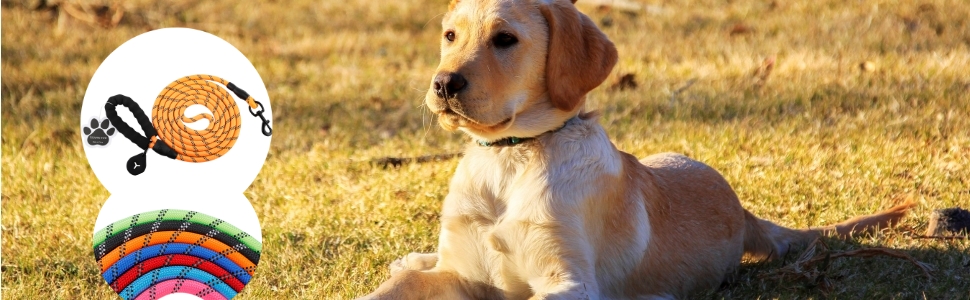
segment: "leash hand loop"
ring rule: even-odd
[[[164,143],[157,143],[157,132],[150,121],[147,116],[137,103],[129,97],[119,94],[109,98],[105,106],[106,116],[115,127],[117,131],[135,144],[144,151],[131,157],[126,164],[127,171],[132,175],[139,175],[145,171],[147,164],[146,154],[149,148],[161,155],[174,159],[177,155],[174,150]],[[143,136],[136,131],[119,117],[117,110],[117,105],[121,105],[129,109],[138,122],[142,130],[147,136]]]

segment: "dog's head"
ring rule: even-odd
[[[441,60],[426,96],[426,102],[431,111],[439,116],[439,125],[448,130],[460,129],[476,138],[491,140],[510,136],[529,137],[557,128],[581,109],[586,94],[601,83],[611,71],[617,60],[616,48],[588,17],[579,12],[570,0],[453,0],[448,13],[444,16],[441,40]]]

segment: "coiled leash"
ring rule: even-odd
[[[158,299],[149,296],[173,291],[172,287],[165,285],[170,280],[191,280],[199,283],[198,296],[205,294],[219,294],[224,299],[231,298],[241,291],[252,280],[261,256],[262,243],[246,232],[223,220],[199,212],[173,209],[165,209],[137,214],[114,222],[97,231],[93,237],[94,257],[107,284],[124,299]],[[182,291],[175,285],[174,292]]]
[[[153,107],[151,121],[135,101],[128,97],[120,94],[110,97],[105,106],[106,116],[120,133],[145,151],[130,158],[125,167],[131,175],[138,175],[145,171],[146,163],[146,154],[149,148],[163,156],[187,162],[205,162],[219,158],[229,151],[238,138],[241,126],[239,109],[231,95],[222,86],[249,104],[249,113],[262,120],[262,133],[266,136],[271,136],[272,130],[270,123],[263,114],[265,110],[262,104],[234,84],[216,76],[208,75],[190,75],[178,79],[165,87],[157,97]],[[137,120],[145,136],[141,135],[119,117],[116,108],[119,104],[128,108]],[[196,104],[205,106],[212,114],[204,113],[191,117],[186,117],[185,112],[188,107]],[[206,118],[209,122],[207,129],[199,130],[189,128],[184,124],[198,121]]]

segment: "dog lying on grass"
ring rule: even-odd
[[[740,265],[743,256],[768,259],[780,257],[822,235],[833,234],[844,237],[854,233],[891,226],[903,217],[913,204],[909,202],[873,215],[859,217],[824,228],[789,229],[756,217],[742,207],[733,190],[718,172],[702,163],[678,154],[658,154],[640,160],[615,148],[593,114],[582,111],[586,94],[604,81],[617,61],[616,48],[591,20],[566,0],[454,0],[442,23],[441,61],[425,100],[445,130],[462,130],[476,142],[470,144],[457,168],[443,206],[438,253],[412,253],[391,264],[391,278],[365,299],[678,299],[717,286]]]

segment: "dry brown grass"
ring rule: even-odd
[[[333,1],[173,2],[127,1],[124,18],[112,29],[68,19],[55,10],[29,9],[7,0],[2,9],[2,293],[8,299],[108,298],[112,293],[101,281],[89,248],[95,216],[107,195],[85,162],[77,128],[81,100],[90,77],[109,52],[131,37],[151,29],[175,26],[202,29],[226,39],[249,57],[265,81],[274,105],[275,130],[270,155],[260,176],[246,193],[262,220],[265,252],[255,278],[240,299],[351,298],[372,289],[388,276],[386,265],[401,254],[434,250],[438,225],[436,219],[455,160],[381,169],[365,162],[383,156],[416,156],[460,151],[466,137],[442,131],[423,107],[422,98],[437,61],[438,23],[447,1]],[[590,94],[589,108],[603,111],[602,120],[618,147],[639,156],[665,151],[683,152],[720,170],[736,189],[745,207],[758,215],[792,227],[817,226],[887,207],[897,195],[914,194],[921,205],[898,230],[845,242],[827,241],[831,252],[877,246],[897,249],[934,268],[929,279],[908,262],[890,258],[841,258],[826,266],[826,285],[760,276],[782,268],[787,262],[745,265],[735,282],[703,297],[730,298],[967,299],[970,295],[970,241],[914,239],[924,228],[931,209],[970,205],[970,21],[970,6],[960,0],[894,1],[651,1],[652,12],[629,13],[582,5],[616,43],[622,59],[604,87],[626,74],[634,74],[636,89],[598,89]]]

